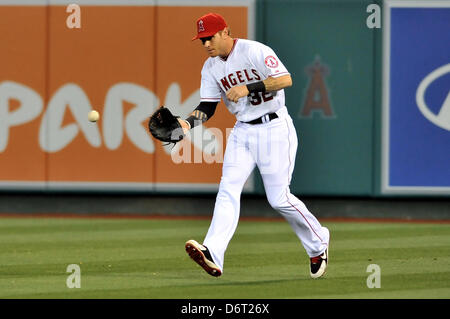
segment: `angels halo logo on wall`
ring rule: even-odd
[[[433,71],[422,80],[417,89],[416,94],[416,102],[419,109],[424,116],[426,118],[431,122],[439,127],[450,131],[450,90],[448,93],[442,105],[438,114],[434,114],[430,109],[426,103],[425,98],[425,94],[428,87],[434,82],[438,80],[445,75],[450,72],[450,63],[449,63]]]
[[[327,64],[322,63],[320,56],[316,55],[313,63],[309,65],[305,68],[305,72],[309,78],[309,82],[306,89],[305,98],[298,116],[300,118],[313,118],[313,113],[318,113],[322,119],[332,119],[336,118],[336,115],[332,108],[329,89],[326,83],[325,78],[331,74],[330,69]]]

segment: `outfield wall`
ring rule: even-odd
[[[160,105],[166,105],[177,114],[186,117],[199,102],[200,71],[206,54],[200,44],[190,41],[196,33],[196,19],[213,8],[204,6],[205,1],[190,1],[187,6],[180,6],[180,1],[51,1],[47,6],[45,1],[0,1],[1,72],[0,87],[1,134],[0,139],[0,185],[2,189],[141,191],[212,191],[217,189],[221,171],[221,163],[216,160],[223,152],[227,129],[233,125],[233,118],[222,104],[211,121],[193,130],[192,139],[181,142],[184,152],[179,164],[172,160],[170,146],[165,147],[151,138],[146,126],[147,117]],[[245,38],[252,32],[252,1],[240,1],[240,6],[223,5],[213,9],[226,16],[235,36]],[[71,17],[74,12],[66,6],[70,3],[79,3],[81,22],[78,29]],[[98,110],[102,118],[96,123],[88,122],[87,115],[90,109]],[[215,154],[207,150],[214,146]]]
[[[145,126],[146,118],[160,105],[166,105],[184,118],[198,104],[201,67],[206,56],[199,44],[191,41],[197,17],[211,11],[219,12],[227,19],[234,37],[257,39],[270,45],[291,72],[294,85],[286,90],[286,102],[297,129],[299,148],[291,189],[293,193],[309,196],[369,196],[428,195],[448,197],[450,193],[450,42],[444,39],[450,32],[450,10],[448,1],[282,0],[240,1],[136,1],[104,0],[80,1],[0,0],[0,190],[87,191],[169,193],[215,193],[220,180],[221,164],[226,137],[235,120],[221,103],[214,117],[174,149],[164,147],[149,136]],[[264,194],[259,174],[253,174],[245,186],[246,193]],[[68,4],[80,4],[80,27],[74,26]],[[102,116],[98,123],[88,123],[87,114],[90,109],[97,109]],[[381,24],[377,25],[377,11]]]

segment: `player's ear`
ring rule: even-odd
[[[225,27],[223,31],[223,32],[226,36],[230,36],[231,33],[229,28],[227,27]]]

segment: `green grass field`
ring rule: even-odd
[[[209,225],[209,220],[116,219],[78,218],[0,218],[0,298],[146,298],[150,299],[245,298],[294,298],[450,298],[450,224],[331,222],[322,222],[331,230],[330,261],[327,273],[323,279],[313,280],[309,278],[309,260],[302,246],[287,223],[283,221],[241,221],[227,251],[223,277],[215,278],[208,275],[188,257],[184,250],[185,241],[192,238],[201,242]],[[81,271],[81,288],[68,289],[65,281],[69,275],[66,271],[68,264],[79,264]],[[378,264],[381,270],[381,288],[368,288],[366,282],[368,275],[367,266],[371,264]]]

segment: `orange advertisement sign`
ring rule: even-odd
[[[212,120],[191,131],[191,135],[173,149],[152,138],[148,132],[147,119],[158,106],[165,105],[175,114],[185,118],[199,104],[200,71],[207,56],[199,41],[190,41],[196,31],[195,21],[199,16],[212,11],[218,12],[226,18],[235,37],[247,38],[248,34],[248,7],[222,7],[136,6],[81,5],[81,22],[79,27],[69,28],[67,22],[70,13],[64,5],[36,6],[14,6],[0,5],[0,160],[0,185],[4,188],[11,186],[81,189],[116,187],[126,189],[153,190],[169,188],[182,188],[195,189],[195,185],[216,185],[220,182],[221,166],[220,155],[225,147],[227,132],[234,124],[235,119],[221,102]],[[101,114],[98,122],[89,122],[87,115],[92,108]]]

